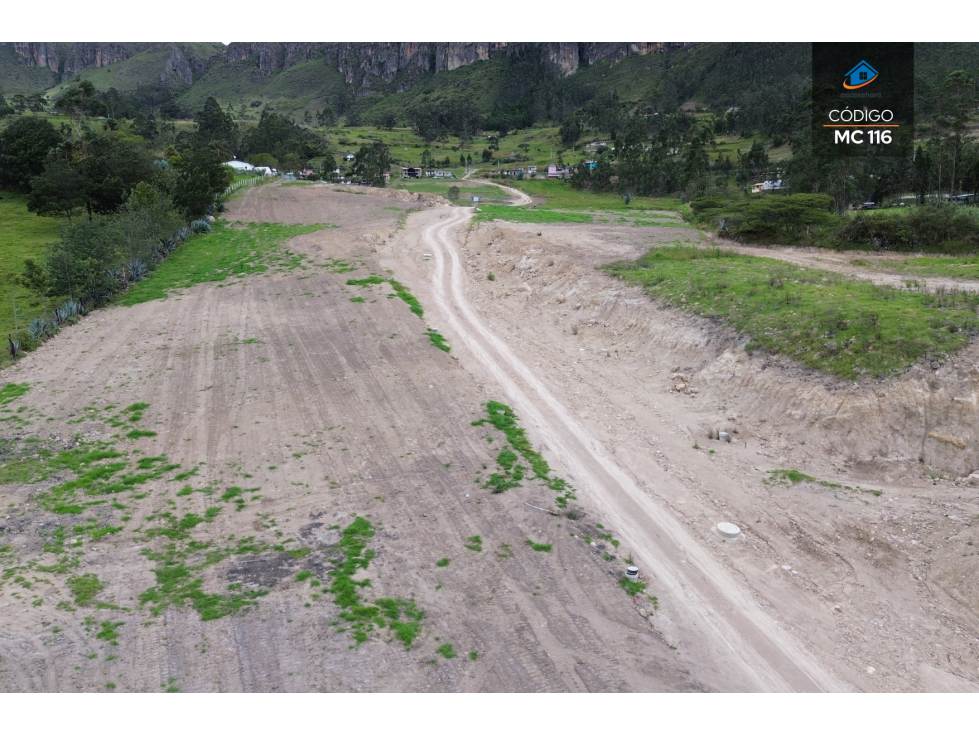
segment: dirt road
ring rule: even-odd
[[[732,244],[728,241],[711,236],[710,243],[725,249],[748,255],[771,258],[801,266],[840,273],[872,282],[879,285],[887,285],[903,289],[912,280],[918,289],[934,290],[939,288],[964,290],[974,292],[979,291],[979,281],[933,276],[926,276],[889,271],[882,264],[889,262],[899,262],[913,256],[890,253],[884,254],[872,254],[848,252],[837,252],[823,248],[767,247]],[[851,260],[862,259],[867,265],[854,265]]]
[[[464,360],[475,359],[515,406],[518,412],[533,423],[536,434],[568,475],[573,476],[589,502],[614,519],[635,558],[671,600],[670,620],[687,639],[696,640],[696,656],[713,662],[720,680],[736,690],[842,690],[845,686],[806,653],[800,645],[774,623],[700,547],[678,523],[640,489],[524,363],[481,320],[466,299],[463,269],[457,252],[460,233],[468,223],[472,212],[456,209],[447,219],[437,219],[432,213],[420,216],[413,226],[421,228],[422,243],[435,255],[432,295],[454,341],[466,345]]]

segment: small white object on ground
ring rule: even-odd
[[[731,538],[737,538],[741,532],[738,526],[727,522],[722,522],[717,525],[717,529],[724,537]]]

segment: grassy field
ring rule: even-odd
[[[534,197],[539,197],[544,200],[538,207],[549,209],[599,211],[612,212],[673,211],[680,212],[685,208],[679,198],[667,197],[652,198],[636,197],[628,204],[617,194],[582,191],[573,189],[568,182],[559,180],[533,180],[525,179],[521,181],[506,181],[506,185],[516,188]]]
[[[679,199],[635,197],[627,205],[622,197],[616,194],[574,190],[567,182],[558,180],[533,180],[525,179],[521,181],[504,181],[505,185],[518,189],[532,196],[535,204],[525,207],[481,206],[477,219],[482,220],[502,219],[508,221],[528,223],[555,223],[559,222],[684,227],[689,226],[671,213],[681,211],[684,206]]]
[[[919,361],[951,353],[965,346],[979,327],[976,311],[979,296],[958,292],[929,293],[907,291],[869,283],[833,273],[794,266],[766,258],[751,257],[713,249],[670,247],[653,250],[637,260],[614,263],[604,267],[628,283],[642,286],[650,296],[662,298],[671,305],[729,326],[750,338],[749,348],[789,356],[803,365],[850,380],[869,375],[882,378],[902,370]]]
[[[0,299],[0,338],[14,331],[15,327],[24,328],[33,316],[37,316],[50,309],[55,299],[42,298],[22,287],[15,280],[23,271],[23,261],[28,258],[39,258],[43,252],[44,245],[58,238],[58,220],[40,217],[27,211],[25,197],[6,191],[0,194],[0,291],[3,295]],[[0,357],[0,365],[5,364],[4,357]],[[15,320],[15,305],[17,312]]]
[[[173,291],[190,287],[199,283],[216,282],[274,270],[309,267],[302,262],[303,258],[292,254],[281,246],[287,239],[331,226],[323,224],[313,225],[286,225],[274,223],[229,223],[218,220],[211,233],[194,237],[182,245],[146,279],[134,285],[116,301],[126,306],[168,297]]]

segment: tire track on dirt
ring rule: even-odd
[[[844,686],[752,601],[678,522],[659,507],[602,450],[596,441],[500,339],[483,324],[466,300],[463,290],[463,272],[451,234],[470,219],[470,211],[457,210],[445,219],[427,225],[420,236],[435,259],[433,298],[453,332],[452,338],[463,343],[476,361],[496,379],[528,427],[533,422],[542,438],[560,458],[575,479],[575,484],[614,518],[623,537],[634,549],[646,568],[656,568],[654,575],[677,613],[672,620],[705,662],[711,659],[726,686],[751,690],[840,690]],[[682,573],[678,564],[685,563],[690,570]]]

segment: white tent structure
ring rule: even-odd
[[[231,161],[226,162],[225,165],[229,166],[238,171],[252,171],[256,167],[249,163],[235,159]]]

